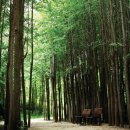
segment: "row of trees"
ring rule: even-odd
[[[24,124],[25,126],[30,125],[31,112],[36,112],[43,113],[45,117],[50,120],[51,115],[53,115],[55,122],[64,120],[73,122],[73,117],[76,115],[80,115],[84,108],[88,108],[103,107],[103,120],[111,125],[122,126],[127,123],[130,127],[130,104],[129,63],[129,44],[130,38],[129,21],[130,13],[129,9],[130,1],[118,0],[120,1],[112,0],[68,0],[42,1],[18,0],[8,1],[1,0],[0,7],[0,57],[0,95],[1,103],[5,106],[6,112],[5,129],[12,130],[16,129],[21,119],[20,114],[22,109]],[[27,115],[26,110],[28,110],[28,124],[27,121]],[[8,42],[8,36],[9,38],[9,45]]]
[[[21,121],[20,112],[20,104],[21,100],[20,102],[21,89],[22,91],[23,105],[24,125],[27,126],[26,111],[26,100],[25,89],[24,68],[24,59],[26,56],[24,53],[24,47],[28,42],[29,36],[28,37],[24,39],[24,32],[25,28],[24,23],[24,17],[25,1],[23,0],[1,0],[0,3],[0,30],[1,28],[0,36],[1,34],[0,41],[1,41],[0,48],[0,84],[1,82],[0,89],[1,93],[0,96],[2,97],[1,100],[2,105],[5,106],[5,120],[4,129],[7,130],[11,130],[18,129],[19,126]],[[25,8],[32,10],[31,15],[30,17],[28,11],[28,21],[29,23],[29,18],[31,22],[30,26],[28,23],[28,31],[30,27],[32,31],[26,33],[28,36],[30,32],[31,38],[30,42],[32,50],[31,54],[32,56],[30,68],[30,83],[29,87],[31,91],[31,89],[32,83],[31,79],[32,75],[33,57],[33,1],[26,1],[27,7]],[[30,126],[30,107],[31,97],[30,99],[31,92],[30,90],[29,93],[29,101],[28,110],[29,108],[28,115],[28,126]],[[32,3],[31,5],[29,4]],[[6,92],[6,97],[5,95]]]
[[[96,1],[92,0],[86,1],[85,0],[79,1],[67,0],[69,1],[60,1],[47,3],[48,15],[43,17],[50,20],[49,24],[46,20],[42,20],[43,26],[43,33],[39,30],[46,43],[46,39],[50,44],[50,54],[52,58],[50,60],[51,73],[50,77],[52,84],[52,90],[54,102],[54,109],[55,121],[61,120],[61,113],[60,111],[62,102],[61,91],[60,84],[64,85],[63,86],[64,98],[64,116],[65,120],[73,121],[73,117],[76,115],[79,115],[84,108],[88,108],[103,107],[103,120],[111,125],[122,126],[127,123],[130,124],[130,117],[129,112],[130,106],[129,97],[130,99],[129,72],[129,16],[129,0],[125,1],[121,0],[120,1],[112,0],[100,0]],[[37,4],[38,8],[41,3]],[[46,26],[43,25],[47,24]]]

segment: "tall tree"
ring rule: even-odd
[[[58,120],[58,115],[57,102],[57,93],[56,80],[56,57],[54,53],[51,59],[51,80],[52,88],[53,102],[53,107],[54,107],[53,111],[54,109],[53,114],[55,122],[59,121]]]
[[[128,3],[122,0],[120,0],[120,3],[121,17],[122,33],[122,39],[124,50],[123,48],[124,56],[124,67],[125,83],[126,88],[127,104],[127,109],[128,115],[129,127],[130,125],[130,110],[129,112],[130,108],[130,88],[129,77],[128,79],[129,75],[129,68],[128,65],[129,67],[128,56],[129,48],[128,41],[127,37],[128,39],[128,34],[126,33],[128,28],[127,27],[128,23],[126,22],[127,20],[128,15],[126,15],[127,13],[127,8],[126,6],[127,4]]]
[[[30,78],[29,91],[29,105],[28,118],[28,127],[30,127],[30,122],[31,124],[30,120],[31,122],[31,102],[32,88],[32,79],[33,65],[33,0],[32,0],[31,9],[31,56],[30,69]]]
[[[24,56],[24,46],[26,41],[26,37],[25,40],[23,44],[22,45],[22,63],[21,67],[22,79],[22,90],[23,94],[22,92],[23,100],[23,116],[24,122],[24,126],[27,126],[27,122],[26,111],[26,95],[25,84],[25,80],[24,67],[24,60],[27,54],[27,52]]]
[[[9,49],[9,70],[8,75],[9,85],[10,95],[9,93],[10,98],[9,115],[8,123],[7,126],[7,130],[13,130],[18,128],[18,126],[17,126],[20,121],[20,91],[21,87],[20,74],[20,70],[22,57],[21,53],[22,54],[23,35],[23,25],[24,7],[24,0],[15,0],[11,1],[11,11],[10,16],[11,14],[10,25],[10,32]]]
[[[50,94],[49,81],[49,77],[46,76],[45,79],[46,77],[45,81],[46,79],[46,89],[47,103],[47,119],[50,120]]]

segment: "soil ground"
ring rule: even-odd
[[[128,127],[123,128],[114,126],[108,126],[108,124],[103,124],[100,126],[87,125],[83,126],[83,125],[74,124],[66,122],[59,122],[55,123],[54,121],[45,121],[45,120],[41,118],[42,119],[33,119],[31,124],[31,128],[28,129],[31,130],[130,130]]]
[[[130,128],[127,127],[129,126],[125,126],[125,128],[113,126],[109,126],[108,124],[102,124],[101,126],[91,125],[83,125],[75,124],[67,122],[59,122],[55,123],[54,121],[47,121],[42,118],[38,118],[40,119],[35,119],[31,120],[31,128],[27,129],[30,130],[130,130]],[[0,130],[3,130],[3,127],[2,127],[4,123],[3,121],[1,122],[0,120]]]

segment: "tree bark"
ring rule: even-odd
[[[54,119],[56,123],[58,120],[58,115],[57,102],[57,92],[56,88],[57,90],[56,85],[56,57],[53,53],[53,55],[51,59],[51,76],[52,90],[53,99],[54,107],[54,111],[53,115],[54,113]]]
[[[30,70],[30,78],[29,91],[29,107],[28,110],[29,108],[28,113],[28,127],[30,127],[31,119],[31,101],[32,87],[32,79],[33,65],[33,0],[32,0],[32,4],[31,9],[32,7],[31,16],[31,57]]]
[[[24,126],[27,126],[27,122],[26,111],[26,96],[25,85],[24,72],[24,60],[23,58],[22,67],[22,83],[23,97],[23,116],[24,122]]]
[[[46,87],[47,101],[47,119],[50,120],[50,92],[49,83],[49,79],[50,78],[46,77]]]
[[[125,5],[126,3],[122,0],[120,0],[120,5],[121,15],[121,19],[122,31],[122,35],[123,41],[122,39],[124,50],[123,48],[124,58],[124,68],[125,82],[126,89],[127,103],[127,110],[128,116],[129,128],[130,126],[130,110],[129,112],[130,108],[130,90],[129,77],[128,70],[129,70],[128,67],[129,69],[128,58],[127,56],[129,51],[128,48],[129,46],[126,40],[126,30],[125,26],[126,22],[124,16],[125,18],[125,13],[124,15],[125,11],[124,9],[126,6]]]

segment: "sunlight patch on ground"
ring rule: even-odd
[[[4,121],[0,121],[0,125],[4,125]]]

